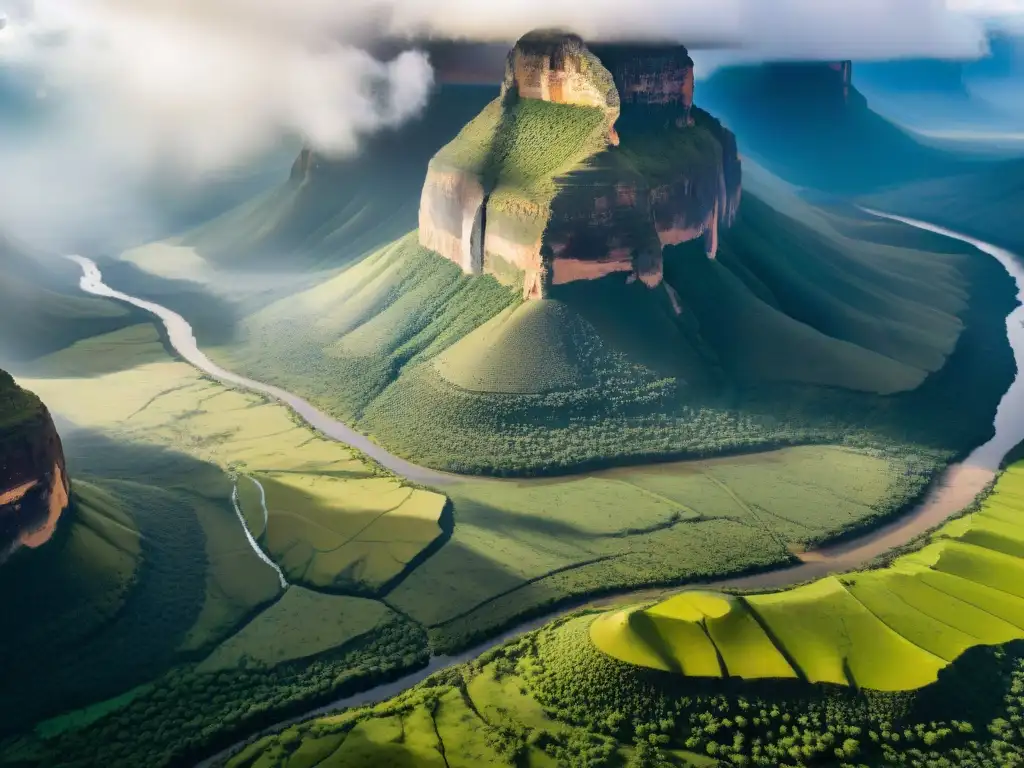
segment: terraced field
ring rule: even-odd
[[[887,691],[913,690],[932,684],[942,670],[973,646],[1001,644],[1024,637],[1024,462],[1008,468],[979,510],[942,527],[924,549],[901,557],[886,568],[828,578],[773,594],[741,596],[688,591],[647,609],[631,608],[602,615],[591,624],[590,635],[595,645],[609,656],[636,665],[696,677],[793,678]]]

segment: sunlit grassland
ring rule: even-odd
[[[227,471],[265,477],[268,495],[269,525],[255,528],[273,556],[282,560],[292,578],[322,587],[354,588],[371,591],[401,573],[406,564],[441,534],[439,522],[446,500],[442,495],[405,487],[400,480],[383,475],[355,452],[318,435],[296,419],[287,407],[248,393],[233,390],[200,375],[190,366],[167,357],[152,326],[136,326],[117,333],[84,341],[59,354],[38,361],[26,383],[35,388],[53,409],[82,428],[100,430],[125,442],[169,448]],[[241,504],[248,519],[259,518],[262,506],[247,481]],[[402,520],[403,535],[389,539],[390,520]],[[323,531],[333,531],[331,541],[324,540]]]
[[[375,592],[404,571],[407,565],[442,533],[438,525],[447,499],[440,494],[399,485],[390,477],[353,478],[299,473],[268,472],[255,475],[266,489],[267,507],[273,511],[263,541],[289,577],[316,587]],[[346,511],[339,515],[339,507]]]
[[[1024,636],[1024,462],[1009,467],[978,511],[942,527],[922,550],[902,556],[883,569],[833,577],[775,593],[737,597],[687,592],[648,609],[626,609],[598,617],[591,627],[591,638],[597,647],[612,657],[638,665],[698,677],[742,676],[747,678],[798,677],[807,680],[888,691],[918,689],[935,681],[940,672],[973,646],[1003,644]],[[759,647],[760,664],[748,664],[751,647]]]
[[[521,481],[467,480],[446,489],[453,503],[456,523],[452,538],[389,594],[388,602],[430,628],[438,647],[458,646],[539,607],[595,592],[696,580],[790,562],[792,549],[806,547],[890,515],[895,506],[907,503],[907,475],[921,470],[911,461],[832,447],[801,447],[740,457],[609,470],[584,476]]]
[[[338,647],[376,628],[394,614],[380,602],[352,597],[321,594],[292,585],[284,593],[280,599],[220,645],[196,667],[198,673],[216,672],[241,666],[265,667],[316,655]]]

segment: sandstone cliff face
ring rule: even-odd
[[[69,503],[69,485],[61,442],[49,413],[38,399],[16,386],[9,375],[0,370],[0,563],[19,546],[37,547],[49,540]]]
[[[594,53],[611,73],[620,96],[623,121],[628,122],[633,112],[649,123],[653,116],[660,112],[667,125],[670,120],[677,127],[694,124],[691,112],[694,101],[694,63],[685,48],[678,46],[657,46],[641,44],[617,44],[594,46]]]
[[[620,104],[620,96],[610,73],[578,36],[554,31],[537,31],[524,36],[508,55],[501,97],[506,100],[510,95],[555,103],[599,108],[618,115]]]
[[[521,40],[509,55],[501,98],[491,105],[431,162],[421,195],[420,243],[460,265],[469,274],[489,273],[508,283],[522,283],[524,298],[545,298],[552,286],[617,274],[652,288],[662,284],[664,247],[703,237],[708,257],[716,256],[719,227],[733,224],[741,194],[741,170],[734,136],[714,118],[693,106],[693,63],[683,47],[602,46],[592,51],[575,35],[534,33]],[[532,101],[564,107],[530,107]]]

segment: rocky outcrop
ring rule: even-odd
[[[35,396],[19,388],[7,373],[0,371],[0,563],[19,546],[38,547],[51,537],[61,516],[69,506],[69,485],[61,441],[48,410]]]
[[[541,31],[524,37],[509,54],[501,97],[490,105],[431,161],[422,191],[419,221],[420,243],[460,265],[469,274],[489,273],[510,284],[521,284],[525,299],[546,298],[552,286],[618,274],[653,288],[662,284],[664,248],[703,237],[708,257],[716,256],[719,227],[733,224],[741,194],[741,168],[734,136],[710,115],[694,106],[693,63],[683,46],[604,45],[590,50],[577,35]],[[532,107],[537,101],[560,106]]]
[[[501,95],[504,100],[512,96],[561,104],[600,108],[613,114],[612,123],[619,112],[620,98],[611,74],[578,36],[558,31],[536,31],[523,37],[508,55]]]
[[[623,120],[628,122],[634,112],[643,122],[650,122],[659,111],[666,122],[670,121],[680,128],[694,123],[690,113],[694,102],[694,63],[686,49],[678,45],[658,46],[647,44],[614,44],[593,47],[595,54],[611,73],[620,98]]]

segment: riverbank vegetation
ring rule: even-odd
[[[654,607],[631,614],[578,612],[490,651],[470,663],[441,672],[388,702],[315,718],[254,742],[226,762],[232,768],[259,766],[367,766],[376,764],[532,766],[645,766],[651,768],[686,765],[857,765],[964,766],[1013,765],[1024,759],[1024,735],[1017,718],[1024,679],[1024,601],[1012,567],[987,567],[986,561],[1024,554],[1020,514],[1024,501],[1024,464],[1009,468],[979,512],[940,529],[928,547],[881,570],[842,577],[853,603],[834,604],[836,578],[775,594],[739,597],[687,592]],[[626,663],[612,656],[638,652],[638,643],[646,648],[647,660]],[[911,589],[929,574],[947,588]]]
[[[705,592],[685,593],[646,609],[627,609],[600,617],[591,627],[591,637],[597,648],[622,661],[691,676],[789,677],[882,690],[911,690],[934,683],[939,672],[975,645],[997,645],[1024,638],[1024,592],[1020,577],[1024,570],[1024,526],[1020,517],[1024,502],[1024,463],[1008,467],[977,511],[949,523],[933,534],[925,548],[898,558],[882,569],[832,577],[772,594],[735,598]],[[756,657],[771,664],[749,666],[751,649],[759,648]]]
[[[474,639],[493,634],[514,619],[589,594],[707,579],[795,562],[792,553],[885,520],[920,494],[937,466],[937,457],[904,457],[829,447],[799,447],[747,456],[612,470],[577,477],[522,481],[468,480],[446,489],[453,502],[456,524],[451,540],[387,596],[387,601],[430,628],[435,648],[460,649]]]

